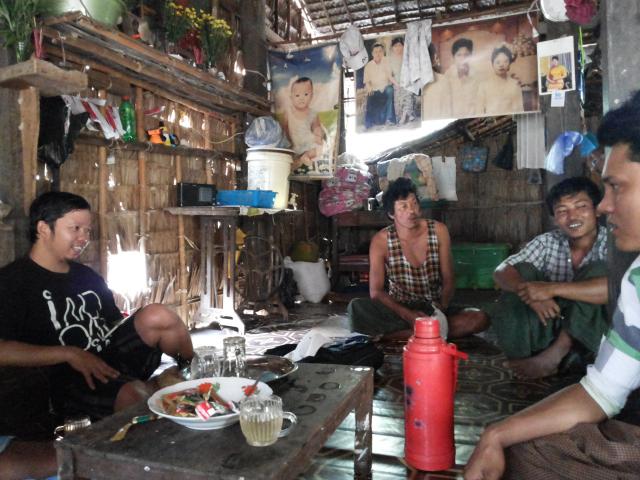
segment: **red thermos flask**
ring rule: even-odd
[[[457,375],[458,358],[468,359],[467,354],[458,351],[456,346],[441,339],[438,319],[432,318],[420,318],[416,320],[414,334],[404,348],[403,357],[405,401],[405,457],[408,464],[417,469],[427,471],[445,470],[454,465],[455,453],[453,433],[453,421],[454,399]]]

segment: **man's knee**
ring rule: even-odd
[[[176,313],[164,305],[158,304],[149,304],[136,312],[134,319],[137,326],[147,327],[168,328],[182,324],[181,320]]]

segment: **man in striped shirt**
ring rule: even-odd
[[[617,414],[626,402],[629,394],[640,386],[640,255],[624,275],[611,327],[602,340],[595,363],[588,367],[586,375],[581,381],[518,413],[486,428],[465,470],[465,480],[496,480],[500,478],[524,480],[567,479],[636,479],[640,470],[640,427],[607,418]],[[640,91],[629,102],[606,114],[598,131],[599,143],[612,147],[605,164],[603,175],[605,195],[597,210],[605,214],[616,245],[621,251],[640,252],[640,127]]]

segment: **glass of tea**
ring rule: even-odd
[[[283,412],[282,399],[274,394],[266,398],[260,398],[256,396],[252,396],[243,401],[240,406],[240,423],[241,429],[249,445],[258,447],[271,445],[277,441],[277,439],[288,435],[297,422],[297,417],[291,412]],[[290,423],[286,428],[282,428],[284,419],[288,420]]]

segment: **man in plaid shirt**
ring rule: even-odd
[[[445,338],[459,338],[485,329],[488,323],[487,315],[476,308],[452,308],[450,304],[455,288],[449,232],[444,224],[431,219],[423,218],[415,186],[409,178],[400,178],[391,182],[383,197],[383,206],[393,224],[376,233],[371,242],[369,252],[370,269],[369,276],[369,298],[355,298],[347,307],[352,330],[375,337],[380,336],[387,340],[405,340],[412,335],[416,318],[433,316],[440,321],[440,334]]]
[[[607,327],[605,305],[607,301],[606,256],[606,228],[597,224],[596,206],[601,199],[601,192],[591,180],[583,177],[565,179],[553,187],[547,196],[546,203],[557,229],[538,236],[531,241],[519,252],[506,259],[495,271],[494,278],[497,284],[504,292],[491,319],[500,345],[509,359],[508,364],[518,376],[526,378],[540,378],[554,373],[565,358],[565,364],[571,359],[591,360]]]

